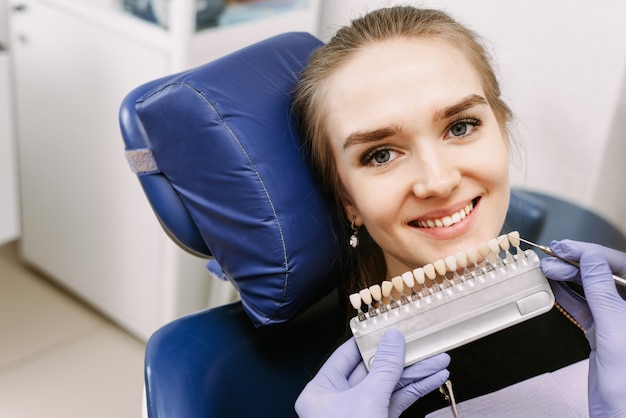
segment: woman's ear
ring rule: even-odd
[[[356,227],[360,227],[363,223],[361,218],[356,208],[351,203],[344,201],[343,208],[344,206],[344,212],[345,212],[348,223],[352,224]]]

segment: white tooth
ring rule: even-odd
[[[382,292],[382,294],[384,297],[388,297],[390,295],[391,291],[393,288],[393,284],[389,281],[383,281],[381,286]]]
[[[449,256],[445,258],[445,262],[449,272],[455,272],[457,269],[457,260],[455,256]]]
[[[418,284],[422,285],[425,281],[425,278],[423,268],[420,267],[413,270],[413,274]]]
[[[456,260],[458,264],[461,268],[465,268],[467,264],[467,254],[464,252],[460,252],[456,254]]]
[[[413,273],[410,271],[403,273],[402,276],[401,276],[405,284],[408,288],[413,288],[415,284]]]
[[[479,254],[483,257],[486,257],[490,252],[490,250],[487,244],[488,243],[481,243],[480,245],[479,243],[478,250]]]
[[[478,254],[477,249],[473,247],[468,249],[467,248],[466,252],[467,258],[471,261],[469,262],[475,263],[477,262]]]
[[[434,264],[428,264],[422,267],[425,274],[430,280],[434,280],[436,276],[435,269],[433,265]]]
[[[382,296],[381,288],[380,285],[376,284],[371,286],[370,285],[369,291],[370,289],[370,293],[374,299],[374,300],[379,301],[381,300]]]
[[[372,301],[372,299],[370,291],[367,287],[366,289],[362,289],[359,293],[360,296],[364,303],[368,305],[371,305]]]
[[[508,234],[509,239],[512,246],[513,245],[515,247],[519,247],[520,245],[520,236],[519,231],[512,231],[512,232]]]
[[[441,220],[440,219],[436,219],[435,221],[435,225],[438,227],[442,227],[444,226]]]
[[[428,227],[432,228],[436,226],[435,222],[432,220],[428,220],[427,223]]]
[[[496,238],[489,240],[487,243],[488,248],[495,254],[498,254],[500,251],[501,250],[497,240]]]
[[[394,288],[399,292],[403,292],[404,288],[404,285],[401,276],[396,276],[391,279],[391,283],[392,282]]]
[[[359,310],[361,310],[360,309],[362,302],[359,293],[354,293],[349,296],[349,297],[351,304],[352,305],[354,309]]]
[[[443,225],[447,227],[452,225],[453,223],[452,218],[448,216],[445,216],[442,220]]]
[[[418,221],[418,226],[423,228],[426,227],[423,221]]]
[[[459,212],[461,219],[464,219],[466,217],[466,213],[465,209],[461,209]]]
[[[456,213],[452,215],[452,222],[455,224],[459,222],[460,222],[461,218],[460,213]]]
[[[498,237],[498,242],[501,249],[505,251],[508,251],[510,247],[509,239],[507,235],[500,235],[502,236]]]
[[[465,207],[465,211],[468,216],[469,214],[470,213],[472,209],[471,209],[470,205],[468,205]]]
[[[443,276],[446,272],[446,268],[444,260],[436,260],[433,264],[438,274]]]

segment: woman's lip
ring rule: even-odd
[[[441,219],[445,217],[450,217],[459,212],[466,207],[472,203],[475,207],[481,197],[476,197],[476,198],[443,209],[438,209],[427,213],[418,218],[411,221],[410,224],[417,226],[419,222],[425,222],[429,220]]]

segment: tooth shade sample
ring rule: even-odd
[[[380,285],[376,284],[377,285],[371,285],[369,289],[372,296],[374,300],[379,301],[382,299],[382,291]]]
[[[425,280],[425,277],[423,268],[418,268],[413,270],[413,274],[417,283],[421,285],[424,284]]]
[[[449,256],[445,258],[445,263],[448,269],[448,271],[453,272],[455,272],[457,269],[457,258],[454,256]]]
[[[442,276],[444,276],[446,272],[446,266],[444,260],[438,260],[433,263],[433,264],[437,273]]]
[[[510,247],[509,236],[507,235],[500,235],[502,236],[498,237],[498,242],[501,249],[505,251],[508,251]]]
[[[393,286],[398,292],[402,293],[404,289],[404,286],[403,281],[401,276],[396,276],[391,279]]]
[[[485,243],[481,243],[480,245],[479,243],[478,250],[479,253],[484,259],[490,252],[488,245]]]
[[[521,242],[520,241],[520,235],[518,231],[512,231],[512,232],[508,234],[509,239],[512,246],[517,247],[519,247]]]
[[[498,243],[497,239],[494,238],[494,239],[489,240],[487,243],[488,247],[493,253],[498,254],[500,251],[500,246]]]
[[[476,248],[472,247],[467,250],[466,251],[467,258],[473,263],[475,264],[477,261],[478,257],[478,253]]]
[[[389,281],[383,281],[382,286],[381,284],[382,291],[382,295],[385,297],[389,297],[393,288],[393,284]]]
[[[467,265],[467,254],[464,252],[460,252],[456,254],[456,261],[458,265],[462,268],[465,268]]]
[[[433,265],[434,264],[428,264],[422,267],[425,274],[430,280],[434,280],[436,277],[435,269]]]
[[[415,282],[414,277],[412,272],[408,271],[408,272],[403,273],[401,277],[404,282],[405,285],[409,288],[413,288],[415,284]]]
[[[360,296],[364,303],[368,305],[371,305],[372,301],[372,298],[369,290],[368,288],[366,289],[362,289],[359,293]]]
[[[359,310],[360,310],[361,304],[362,304],[361,297],[359,293],[354,293],[349,296],[350,302],[354,309]]]

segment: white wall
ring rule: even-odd
[[[3,44],[6,48],[8,39],[8,0],[0,0],[0,44]]]
[[[521,2],[494,0],[467,1],[462,0],[385,1],[377,0],[326,0],[323,6],[320,34],[326,41],[338,27],[365,11],[390,4],[412,4],[443,9],[484,36],[494,55],[505,98],[515,113],[518,123],[515,133],[525,152],[525,159],[520,165],[522,169],[514,170],[513,183],[559,196],[595,210],[617,225],[626,233],[626,170],[624,162],[626,155],[626,24],[626,2],[619,0],[605,0],[591,4],[581,0],[528,0]]]

